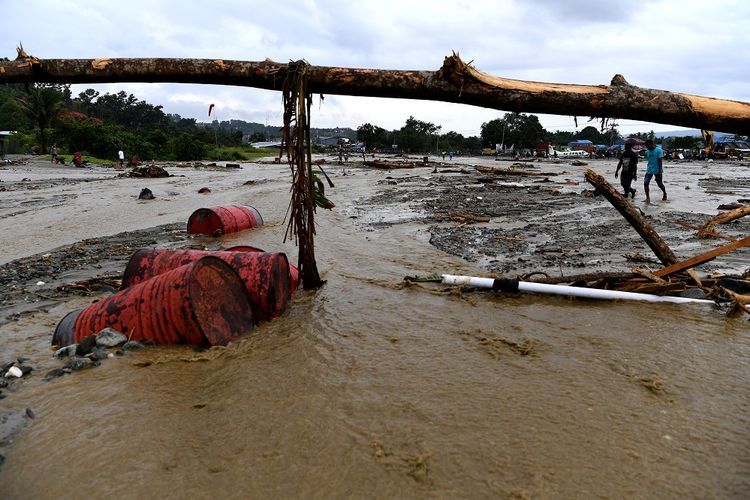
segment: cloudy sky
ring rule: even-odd
[[[29,53],[41,58],[178,57],[289,61],[304,58],[313,65],[426,70],[438,70],[444,57],[455,50],[482,71],[510,78],[567,83],[608,84],[614,74],[621,72],[632,85],[750,102],[750,1],[744,0],[652,0],[635,1],[583,0],[493,0],[455,1],[361,0],[356,1],[310,0],[257,1],[253,0],[129,0],[121,2],[106,0],[0,0],[0,57],[15,58],[15,47],[20,40]],[[483,122],[502,116],[502,112],[463,105],[423,101],[327,96],[322,106],[315,105],[313,127],[356,126],[368,122],[390,129],[400,128],[410,115],[466,135],[477,135]],[[159,84],[115,84],[94,86],[100,92],[124,90],[152,104],[161,104],[166,112],[208,121],[207,106],[214,102],[219,120],[236,119],[272,124],[281,124],[281,96],[277,92],[226,86]],[[572,116],[542,115],[542,123],[549,130],[576,130]],[[676,126],[620,121],[620,132],[675,130]],[[92,85],[72,87],[75,94]],[[586,119],[578,119],[579,129],[586,125]]]

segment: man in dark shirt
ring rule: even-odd
[[[624,190],[624,196],[627,198],[629,194],[634,198],[636,193],[635,189],[631,188],[632,181],[636,179],[638,156],[632,149],[632,144],[625,144],[625,148],[620,157],[615,174],[616,179],[621,168],[622,168],[621,184]]]

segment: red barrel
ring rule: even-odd
[[[160,344],[224,345],[252,329],[254,320],[249,296],[242,280],[234,270],[221,259],[210,256],[204,257],[121,291],[80,311],[73,311],[63,318],[56,328],[52,342],[56,345],[70,345],[107,327],[114,328],[127,336],[132,340]]]
[[[189,218],[187,226],[188,232],[192,234],[207,234],[216,236],[240,231],[258,226],[263,225],[263,220],[259,212],[254,207],[235,205],[237,206],[201,208],[193,212]]]
[[[290,280],[290,295],[295,292],[299,285],[300,279],[299,274],[299,270],[296,266],[289,262]],[[241,252],[263,252],[265,251],[256,247],[241,245],[239,246],[234,246],[226,249],[226,251]]]
[[[249,294],[253,313],[257,321],[268,321],[281,315],[288,305],[290,282],[289,264],[285,254],[281,253],[213,251],[158,249],[141,249],[132,255],[124,273],[122,281],[122,289],[135,285],[155,276],[207,256],[213,256],[222,260],[231,266],[241,278]]]

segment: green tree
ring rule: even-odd
[[[465,149],[465,140],[464,136],[460,134],[453,131],[450,131],[440,136],[439,146],[442,151],[459,151]]]
[[[364,143],[368,150],[379,149],[390,149],[390,137],[392,133],[381,127],[373,125],[369,123],[366,123],[357,128],[357,140]]]
[[[42,152],[46,152],[49,145],[48,131],[52,128],[59,118],[63,108],[62,103],[63,97],[57,89],[48,86],[38,85],[29,88],[28,94],[16,98],[17,103],[26,117],[33,126],[37,134],[37,140]]]
[[[506,113],[502,119],[496,119],[482,124],[481,129],[481,134],[482,144],[486,147],[494,147],[495,144],[513,145],[517,148],[535,148],[536,144],[548,134],[539,121],[537,115],[529,115],[513,112],[515,113]]]
[[[701,137],[687,136],[681,137],[672,137],[668,139],[667,143],[669,148],[676,149],[690,149],[697,148],[701,141]]]
[[[575,138],[579,140],[588,140],[595,144],[600,144],[603,142],[602,135],[599,130],[595,127],[591,126],[587,126],[580,131],[576,134]]]
[[[425,152],[430,151],[436,148],[437,140],[436,136],[439,132],[441,127],[430,122],[426,122],[416,119],[412,116],[410,116],[403,127],[394,134],[396,142],[401,149],[410,152]]]

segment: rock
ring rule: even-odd
[[[35,414],[32,410],[32,409],[27,407],[25,411],[25,415],[30,419],[34,419],[35,418]]]
[[[19,368],[15,366],[11,366],[7,371],[5,374],[6,379],[7,378],[11,378],[12,377],[19,378],[23,376],[23,373]]]
[[[33,367],[26,365],[18,365],[17,367],[21,370],[22,374],[22,376],[24,376],[28,374],[32,371],[33,371]]]
[[[234,168],[238,169],[241,168],[239,163],[226,163],[226,168]]]
[[[207,187],[203,187],[198,190],[198,193],[209,193],[212,191]]]
[[[46,374],[45,375],[44,380],[48,381],[61,376],[65,375],[66,371],[64,369],[60,368],[56,368],[52,370],[51,370]]]
[[[26,357],[18,357],[17,360],[18,363],[21,364],[25,363],[25,362],[30,360],[30,358]]]
[[[0,447],[9,445],[14,439],[23,429],[27,423],[22,412],[18,411],[6,411],[4,412],[0,412]]]
[[[84,356],[87,354],[89,354],[96,345],[96,336],[92,335],[89,335],[82,340],[78,345],[76,352],[77,356]]]
[[[135,341],[127,341],[121,348],[125,351],[141,349],[145,347],[145,345],[139,342]]]
[[[95,341],[97,346],[102,347],[117,347],[127,342],[127,337],[117,330],[107,327],[97,333]]]
[[[77,352],[77,344],[73,344],[59,349],[52,355],[59,358],[64,357],[75,356]]]
[[[681,292],[676,295],[687,298],[700,299],[707,299],[705,292],[701,288],[697,287],[691,287],[693,288],[688,288]]]
[[[151,200],[155,198],[152,192],[149,188],[143,188],[141,192],[138,197],[138,199],[145,200]]]
[[[9,383],[8,380],[3,377],[0,377],[0,389],[7,387]]]
[[[91,353],[84,356],[92,360],[92,361],[96,361],[103,360],[108,358],[108,354],[107,349],[103,347],[98,346],[93,349]]]
[[[90,358],[75,357],[66,364],[65,367],[75,371],[93,367],[94,363]]]

